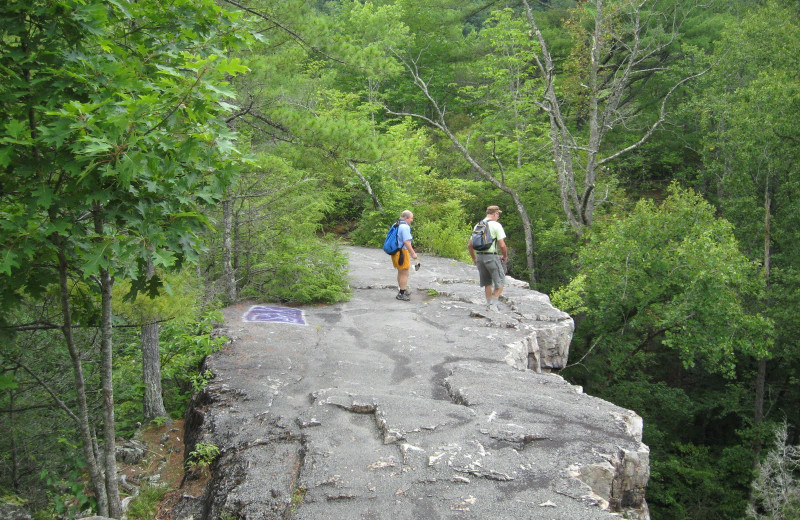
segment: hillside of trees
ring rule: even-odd
[[[379,248],[387,228],[405,208],[413,210],[415,247],[422,253],[467,260],[466,237],[491,203],[503,207],[512,276],[525,280],[574,317],[577,327],[564,377],[593,394],[643,415],[645,443],[651,447],[651,476],[647,497],[653,519],[800,519],[800,314],[800,117],[800,3],[796,0],[696,2],[692,0],[315,0],[9,0],[0,5],[0,495],[0,502],[24,504],[40,518],[73,518],[88,509],[117,519],[122,515],[115,443],[150,425],[181,418],[189,398],[211,375],[198,370],[203,357],[225,345],[212,331],[222,306],[244,298],[295,305],[338,302],[348,298],[343,243]]]

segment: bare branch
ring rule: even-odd
[[[374,206],[377,211],[383,211],[383,208],[378,199],[376,195],[373,191],[369,182],[363,175],[359,170],[353,161],[348,159],[346,162],[353,172],[357,175],[364,185],[368,193],[371,197],[373,201]]]
[[[454,146],[471,167],[489,181],[492,185],[511,196],[522,222],[525,235],[526,249],[526,256],[531,283],[534,287],[536,282],[535,273],[535,267],[533,255],[533,233],[530,218],[524,205],[517,191],[505,184],[504,180],[498,180],[491,171],[486,168],[474,158],[467,148],[450,129],[446,121],[444,108],[440,106],[430,93],[426,82],[420,77],[417,65],[417,60],[407,60],[400,54],[390,49],[393,54],[405,65],[414,83],[426,98],[436,114],[436,120],[421,114],[402,112],[396,112],[385,106],[386,111],[392,115],[411,117],[425,121],[445,134],[451,141]]]
[[[67,413],[67,415],[77,423],[81,423],[79,419],[63,401],[61,401],[51,388],[32,371],[28,367],[21,363],[17,362],[17,365],[30,375],[34,379],[36,380],[39,385],[47,391],[58,406]]]
[[[310,44],[296,32],[277,21],[269,16],[254,9],[246,6],[234,0],[221,0],[223,1],[253,15],[271,23],[282,30],[296,41],[309,50],[326,58],[344,65],[355,67],[354,65],[342,60],[333,57]]]
[[[660,114],[658,120],[654,122],[644,135],[635,143],[627,147],[620,150],[613,154],[598,161],[599,166],[614,160],[627,153],[639,147],[649,139],[658,127],[666,118],[666,106],[669,99],[674,92],[682,85],[692,80],[702,76],[712,69],[709,67],[702,71],[684,78],[677,82],[668,92],[663,99],[661,105]]]
[[[584,360],[590,355],[600,342],[603,338],[602,334],[601,336],[597,338],[584,355],[580,359],[573,363],[567,365],[563,368],[565,369],[577,366],[582,366]]]
[[[496,141],[494,138],[492,141],[492,155],[496,163],[501,174],[501,181],[505,184],[505,172],[502,163],[496,153]]]

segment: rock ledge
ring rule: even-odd
[[[170,512],[173,519],[421,519],[452,518],[543,519],[609,519],[624,514],[627,518],[650,519],[644,494],[649,475],[649,450],[641,441],[642,421],[635,413],[587,395],[555,373],[566,365],[573,326],[572,318],[552,306],[548,297],[515,280],[504,290],[500,312],[486,312],[472,266],[446,259],[424,257],[422,270],[411,274],[412,302],[395,301],[394,272],[388,257],[380,250],[350,248],[352,300],[340,305],[304,308],[308,326],[240,321],[249,304],[236,305],[225,310],[229,347],[205,361],[215,378],[195,399],[186,420],[187,454],[199,442],[213,443],[221,449],[202,497],[187,496]]]

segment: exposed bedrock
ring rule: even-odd
[[[512,279],[501,297],[500,312],[487,312],[473,266],[446,259],[422,257],[422,268],[410,276],[411,302],[396,301],[395,272],[387,255],[380,250],[349,248],[353,299],[344,304],[303,308],[307,325],[243,322],[242,317],[251,304],[235,305],[225,310],[229,347],[205,360],[215,378],[195,398],[187,417],[187,456],[200,442],[217,445],[221,453],[210,469],[211,478],[200,496],[185,496],[172,512],[175,519],[436,519],[441,518],[568,519],[649,518],[645,496],[649,472],[649,449],[641,442],[642,420],[637,414],[586,394],[556,373],[566,365],[573,324],[571,317],[551,305],[548,297]]]

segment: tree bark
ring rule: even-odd
[[[15,413],[15,392],[13,388],[8,390],[9,396],[9,432],[10,440],[11,476],[12,489],[16,492],[19,492],[19,476],[15,424],[16,420]],[[14,371],[14,375],[16,375],[16,368]]]
[[[383,211],[383,208],[378,199],[376,195],[373,191],[369,182],[357,168],[353,161],[347,159],[347,164],[351,169],[359,178],[364,185],[367,192],[372,199],[374,207],[378,211]]]
[[[159,417],[168,417],[163,401],[161,381],[161,373],[158,316],[154,316],[151,322],[142,326],[141,332],[142,363],[144,392],[143,399],[143,416],[147,422]],[[148,259],[148,266],[147,279],[152,278],[155,274],[155,268],[153,262]]]
[[[487,169],[475,159],[469,151],[451,131],[444,116],[444,112],[437,102],[430,93],[427,84],[421,77],[416,69],[416,63],[407,61],[396,54],[403,62],[411,75],[414,83],[424,95],[433,109],[436,116],[435,120],[420,114],[401,112],[395,112],[387,108],[387,112],[392,115],[414,117],[425,121],[438,129],[448,137],[459,152],[465,159],[468,164],[497,188],[511,196],[522,223],[525,237],[527,265],[531,287],[536,287],[536,276],[533,249],[534,245],[533,236],[533,226],[527,211],[518,194],[514,189],[499,180]]]
[[[72,333],[72,324],[71,309],[69,299],[68,270],[66,257],[62,244],[58,244],[58,256],[59,292],[63,324],[61,329],[72,363],[75,390],[79,408],[78,425],[82,442],[83,453],[87,461],[87,465],[91,483],[96,499],[100,516],[109,516],[109,507],[104,478],[94,447],[95,441],[90,425],[84,379],[80,355],[75,345]]]
[[[112,518],[121,518],[123,512],[121,506],[117,476],[115,434],[114,397],[113,393],[112,312],[111,308],[113,280],[108,269],[100,269],[101,299],[101,374],[104,423],[103,427],[105,470],[106,490],[108,495],[109,513]]]
[[[161,371],[159,345],[159,324],[155,319],[153,322],[143,325],[141,331],[142,360],[144,393],[143,402],[143,413],[145,421],[150,421],[159,417],[168,417],[163,401],[161,379]]]
[[[100,368],[103,408],[103,453],[105,476],[106,492],[108,499],[109,516],[113,518],[122,518],[122,512],[117,475],[117,468],[115,454],[116,450],[113,381],[113,357],[112,296],[113,280],[110,271],[107,267],[100,267],[99,272],[99,281],[101,297],[101,315],[100,338],[101,363]],[[104,235],[103,223],[100,215],[101,207],[97,204],[94,209],[94,219],[95,231],[99,237]]]
[[[236,285],[235,272],[232,265],[233,249],[232,230],[233,226],[232,221],[232,207],[233,202],[230,196],[230,193],[226,193],[226,198],[222,201],[223,211],[223,224],[222,228],[223,234],[223,280],[226,299],[231,303],[237,301],[237,290]]]
[[[769,298],[770,282],[771,256],[770,252],[771,236],[770,226],[771,222],[771,198],[770,191],[769,174],[767,174],[764,199],[765,216],[764,219],[764,261],[765,293]],[[764,420],[764,407],[767,364],[767,359],[763,357],[758,360],[758,367],[755,385],[754,424],[757,428]],[[760,454],[762,446],[760,439],[756,438],[754,449],[754,464],[757,465],[760,459]]]

